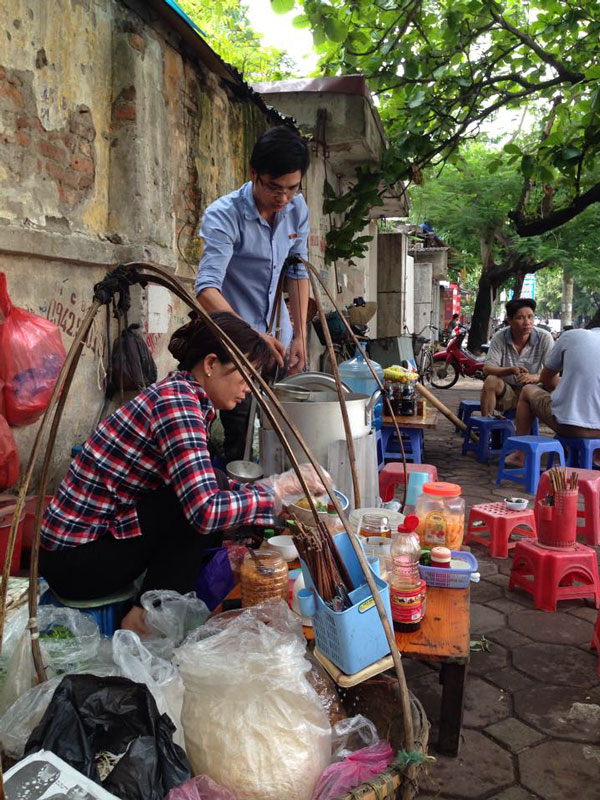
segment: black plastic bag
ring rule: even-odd
[[[44,716],[29,738],[25,751],[26,755],[44,749],[52,751],[74,768],[123,800],[162,800],[171,789],[180,785],[192,775],[184,750],[173,742],[174,725],[166,714],[160,715],[152,695],[144,685],[119,677],[103,678],[91,675],[68,675],[61,681]],[[101,752],[119,756],[124,753],[105,780],[101,781],[96,760]]]
[[[147,344],[137,331],[141,327],[137,324],[132,324],[122,331],[113,344],[111,360],[111,370],[107,392],[107,397],[112,397],[118,389],[139,391],[157,381],[157,368]]]

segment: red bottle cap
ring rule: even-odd
[[[419,524],[419,520],[418,516],[413,514],[409,514],[404,518],[404,523],[398,526],[398,532],[411,532],[415,531]]]

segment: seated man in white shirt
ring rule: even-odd
[[[518,436],[528,434],[535,416],[561,436],[576,438],[600,438],[600,372],[596,366],[600,361],[600,327],[588,330],[578,329],[563,333],[545,361],[540,378],[543,387],[532,385],[523,387],[518,403],[516,417],[516,432]],[[512,466],[523,466],[525,454],[518,452],[507,457],[505,463]]]

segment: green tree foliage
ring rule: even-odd
[[[477,291],[470,340],[473,346],[485,341],[493,300],[501,287],[519,289],[525,274],[551,267],[559,275],[566,266],[574,276],[578,295],[585,293],[593,304],[593,296],[600,298],[600,234],[596,210],[592,207],[557,230],[539,236],[524,238],[518,237],[507,215],[518,199],[521,189],[521,176],[517,163],[509,164],[502,160],[490,174],[490,166],[498,157],[498,148],[488,143],[471,143],[434,179],[426,180],[422,186],[412,187],[410,194],[412,220],[419,223],[426,219],[433,225],[438,236],[452,247],[451,262],[456,271],[466,271],[465,288]],[[589,303],[585,310],[579,306],[576,313],[590,315]],[[554,286],[552,282],[543,280],[542,285]]]
[[[229,64],[239,70],[246,81],[270,81],[281,80],[292,76],[295,66],[293,61],[285,51],[263,45],[261,36],[253,30],[248,17],[248,7],[233,0],[178,0],[178,4],[200,29],[209,45]]]
[[[412,180],[418,183],[426,167],[452,161],[462,143],[477,136],[483,124],[489,128],[500,109],[534,111],[534,129],[526,144],[512,142],[488,166],[493,173],[508,158],[519,165],[521,185],[509,214],[520,236],[538,236],[563,224],[600,199],[600,176],[596,165],[600,154],[600,6],[597,0],[531,0],[426,0],[296,0],[302,11],[293,22],[297,27],[311,27],[325,74],[363,73],[376,96],[390,143],[383,168],[389,181]],[[274,10],[284,13],[294,7],[294,0],[271,0]]]

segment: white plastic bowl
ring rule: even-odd
[[[510,510],[519,511],[524,511],[528,506],[529,501],[525,498],[514,497],[505,498],[506,507]]]
[[[298,558],[298,552],[294,544],[292,536],[286,535],[278,535],[270,538],[267,542],[268,547],[272,547],[276,549],[284,559],[287,562],[291,562]]]
[[[288,507],[297,517],[302,524],[308,526],[314,526],[315,524],[312,512],[309,508],[304,508],[293,501]],[[346,511],[349,505],[349,500],[343,493],[337,490],[333,490],[340,503],[343,511]],[[320,519],[326,518],[328,513],[326,510],[317,512]],[[326,495],[324,502],[328,503],[329,499]]]

